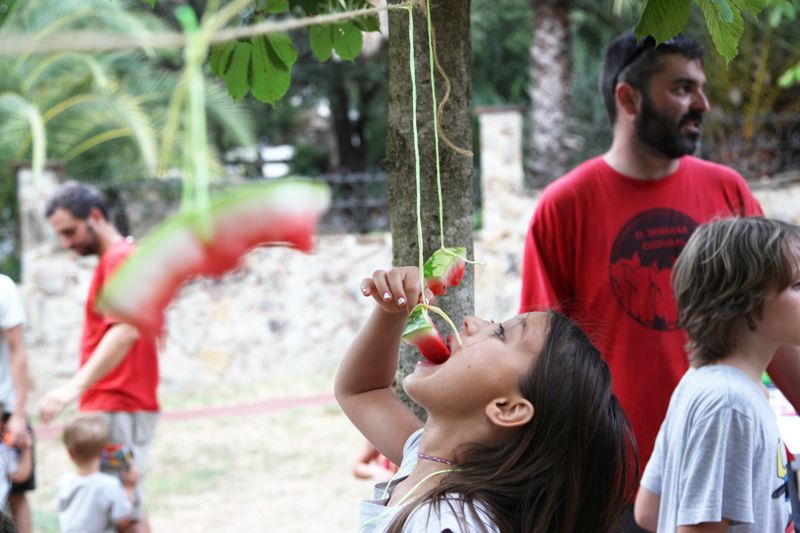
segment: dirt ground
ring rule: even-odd
[[[358,501],[370,494],[371,482],[356,480],[351,473],[352,460],[364,441],[331,398],[332,376],[311,377],[279,377],[242,387],[226,386],[162,397],[162,408],[165,414],[159,425],[144,484],[144,496],[154,533],[230,532],[356,532]],[[38,487],[31,498],[35,531],[41,533],[58,532],[54,493],[58,478],[71,468],[58,436],[42,436],[37,445],[37,465]],[[220,415],[207,407],[240,405],[237,413]],[[165,413],[188,413],[194,416],[182,419]],[[288,399],[287,405],[272,405],[269,400]],[[291,399],[312,398],[307,406]],[[71,414],[65,414],[58,421],[67,420]]]

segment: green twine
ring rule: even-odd
[[[198,23],[195,13],[189,6],[182,6],[176,10],[176,16],[182,25],[187,37],[184,53],[188,97],[187,108],[187,134],[184,147],[184,186],[182,196],[182,208],[194,209],[198,214],[199,232],[203,240],[208,241],[213,238],[213,224],[211,219],[209,195],[208,191],[210,182],[206,114],[205,107],[205,86],[202,67],[208,48],[208,37]]]
[[[445,249],[444,233],[443,210],[439,148],[437,101],[436,95],[434,65],[435,62],[433,50],[432,28],[430,4],[430,0],[426,0],[426,6],[429,58],[431,91],[432,99],[435,157],[435,163],[437,184],[440,230],[440,248]]]
[[[424,289],[424,282],[423,267],[424,263],[423,242],[421,207],[421,176],[420,167],[419,144],[417,121],[417,100],[414,47],[413,36],[414,38],[413,7],[410,3],[408,6],[409,20],[408,30],[409,34],[409,55],[410,73],[412,93],[412,126],[414,141],[415,165],[416,197],[418,252],[418,256],[420,283],[420,290]]]

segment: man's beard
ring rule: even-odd
[[[690,121],[695,121],[699,126],[702,122],[702,114],[695,111],[690,111],[682,116],[677,125],[666,116],[658,112],[653,106],[648,95],[643,91],[641,112],[637,115],[634,123],[636,135],[640,141],[672,159],[678,158],[695,152],[700,142],[700,134],[693,132],[685,133],[681,131],[684,124]]]
[[[82,245],[78,247],[74,247],[74,249],[80,256],[99,255],[100,245],[99,239],[94,229],[89,225],[87,225],[87,241]]]

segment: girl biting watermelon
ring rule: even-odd
[[[491,532],[611,532],[634,488],[637,475],[635,444],[628,421],[612,391],[609,370],[580,328],[557,312],[528,313],[498,324],[471,317],[465,319],[462,333],[463,345],[451,346],[452,354],[441,365],[422,360],[403,383],[406,393],[427,411],[427,423],[419,419],[395,394],[391,386],[396,371],[399,346],[406,318],[421,294],[419,271],[414,266],[376,272],[362,283],[362,293],[378,303],[371,316],[349,348],[336,377],[335,396],[351,421],[387,458],[401,467],[391,482],[376,485],[374,499],[362,501],[360,512],[361,531],[382,532],[486,531]]]

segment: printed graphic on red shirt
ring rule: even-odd
[[[670,276],[673,264],[691,234],[698,225],[693,219],[676,210],[661,208],[642,212],[628,221],[615,238],[610,257],[610,279],[613,292],[618,302],[628,315],[644,327],[660,331],[677,330],[678,312],[670,282]]]

